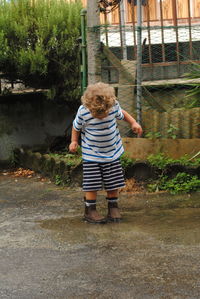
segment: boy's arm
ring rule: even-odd
[[[123,116],[124,114],[124,118],[123,120],[129,123],[133,132],[137,134],[139,138],[141,136],[143,131],[142,128],[136,121],[127,111],[123,110],[122,109]]]
[[[78,142],[80,134],[80,131],[75,130],[73,126],[72,128],[71,141],[71,142],[69,146],[69,151],[72,152],[76,152],[78,147]]]

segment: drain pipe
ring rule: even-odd
[[[81,89],[82,93],[84,92],[87,86],[87,59],[86,42],[86,17],[87,11],[86,9],[82,9],[81,12],[81,55],[82,59],[81,64],[81,75],[82,73],[81,79],[82,77],[81,84]]]

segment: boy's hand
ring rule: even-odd
[[[77,150],[78,146],[78,142],[74,141],[70,143],[72,144],[69,145],[69,151],[73,153],[75,153]]]
[[[132,131],[138,135],[138,137],[142,137],[141,136],[143,132],[142,127],[136,122],[134,122],[131,126]]]
[[[142,128],[130,114],[126,111],[122,109],[122,112],[124,116],[124,120],[129,123],[129,124],[131,127],[132,131],[138,135],[138,137],[142,137],[141,136],[143,132]]]

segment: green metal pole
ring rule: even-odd
[[[142,36],[142,0],[137,0],[137,88],[136,107],[137,117],[137,121],[140,125],[142,122],[141,106],[142,90],[142,42],[141,44]]]
[[[81,12],[81,51],[82,61],[81,70],[82,76],[81,89],[82,93],[83,93],[87,86],[87,63],[86,38],[86,17],[87,11],[86,9],[82,9]]]

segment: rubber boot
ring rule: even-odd
[[[102,217],[97,211],[96,208],[96,204],[91,204],[93,205],[87,206],[85,204],[85,208],[84,219],[85,220],[90,223],[99,224],[105,224],[107,222],[106,218]]]
[[[119,208],[118,207],[118,203],[115,201],[116,202],[108,201],[108,211],[107,220],[110,222],[120,222],[122,218],[120,214]]]

